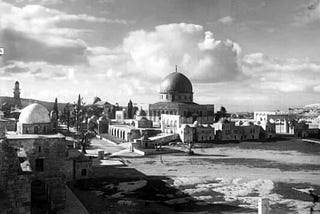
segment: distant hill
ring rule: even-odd
[[[319,117],[320,115],[320,104],[309,104],[302,107],[295,108],[291,108],[289,109],[290,113],[296,114],[299,118],[307,121],[311,121]]]
[[[316,104],[309,104],[304,106],[303,108],[308,109],[320,109],[320,104],[318,103]]]
[[[23,98],[21,98],[21,104],[23,108],[29,105],[29,104],[36,103],[40,104],[44,106],[50,111],[53,109],[54,102],[50,102],[33,99]],[[0,96],[0,105],[1,107],[4,103],[8,103],[10,105],[14,105],[14,98],[12,97],[4,96]],[[59,103],[59,99],[58,101],[58,108],[61,112],[67,103]]]

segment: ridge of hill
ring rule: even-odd
[[[48,109],[50,112],[53,108],[54,102],[43,101],[35,99],[25,98],[19,98],[21,99],[21,103],[22,107],[23,108],[30,104],[35,103],[41,104],[42,105]],[[14,105],[14,98],[12,97],[4,96],[0,96],[0,105],[1,107],[4,103],[8,103],[10,105]],[[58,102],[58,108],[61,112],[67,103],[59,103],[59,100]]]

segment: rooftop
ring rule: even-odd
[[[34,134],[17,134],[14,132],[7,132],[6,134],[6,138],[10,140],[10,139],[14,140],[12,139],[40,139],[47,138],[45,139],[60,138],[65,138],[65,136],[59,133],[55,134],[44,135]]]
[[[19,117],[19,123],[29,124],[40,123],[50,123],[51,121],[49,115],[49,111],[43,106],[39,104],[35,103],[33,103],[22,109],[21,113]]]

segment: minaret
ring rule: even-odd
[[[13,90],[15,91],[13,91],[14,97],[14,103],[15,107],[20,108],[21,108],[20,92],[19,82],[17,80],[15,83],[15,86]]]

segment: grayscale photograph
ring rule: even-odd
[[[0,0],[0,214],[267,214],[320,214],[320,0]]]

